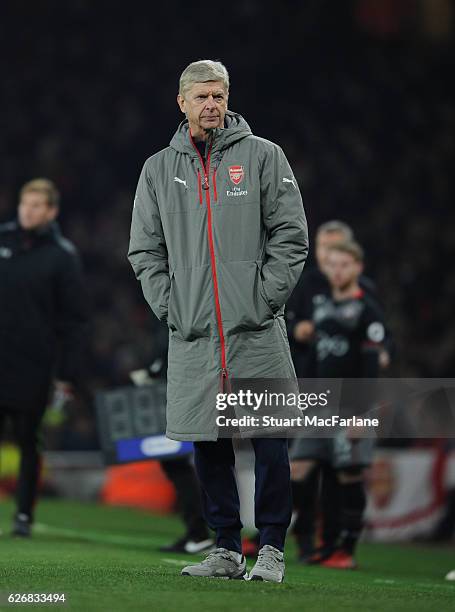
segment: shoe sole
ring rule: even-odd
[[[215,575],[211,576],[203,576],[191,574],[188,572],[181,572],[182,577],[183,576],[189,576],[195,578],[211,578],[229,580],[248,580],[248,575],[246,569],[245,569],[243,573],[235,576],[219,576]]]
[[[278,581],[266,580],[261,576],[257,575],[254,575],[247,580],[252,581],[260,581],[274,583],[278,583],[280,584],[284,582],[284,577],[282,577],[282,579]]]

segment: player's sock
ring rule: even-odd
[[[321,470],[321,482],[320,501],[322,521],[321,547],[327,550],[332,550],[335,548],[340,535],[340,511],[339,513],[340,503],[339,484],[337,474],[333,467],[327,464],[323,464]]]
[[[292,481],[292,487],[293,505],[297,512],[297,518],[294,525],[293,531],[296,537],[299,548],[299,557],[307,556],[312,554],[314,547],[315,513],[316,502],[318,493],[318,479],[319,475],[317,470],[313,470],[304,481]]]
[[[363,526],[363,516],[366,505],[366,498],[364,484],[361,480],[356,482],[340,483],[341,507],[341,514],[342,530],[340,548],[349,555],[353,555],[358,540],[361,534]]]

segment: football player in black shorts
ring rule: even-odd
[[[325,271],[331,290],[331,296],[321,296],[313,311],[313,342],[315,353],[315,375],[319,378],[375,378],[379,371],[379,357],[385,337],[385,331],[382,313],[376,302],[358,285],[363,266],[363,253],[361,247],[352,240],[332,244],[328,249]],[[295,475],[302,477],[302,463],[305,467],[306,477],[320,463],[329,464],[336,472],[339,485],[339,509],[341,528],[340,538],[336,548],[328,557],[320,560],[323,566],[346,569],[356,567],[354,556],[355,547],[362,530],[363,515],[366,503],[363,472],[372,460],[373,440],[369,438],[356,439],[349,431],[341,430],[336,437],[320,439],[305,438],[297,439],[291,449],[292,469]]]
[[[308,473],[309,467],[302,461],[295,468],[292,484],[294,505],[296,516],[293,531],[297,541],[299,560],[305,563],[317,562],[330,555],[333,550],[339,534],[338,495],[338,485],[336,473],[328,464],[322,464],[314,468]],[[354,240],[353,232],[350,226],[340,220],[330,220],[317,228],[315,243],[315,256],[317,265],[306,267],[287,305],[286,313],[289,341],[298,378],[316,378],[316,364],[313,337],[314,337],[313,310],[326,297],[331,295],[331,289],[325,273],[325,269],[330,246],[336,242]],[[381,307],[374,282],[362,273],[359,278],[359,286]],[[386,335],[385,348],[381,350],[380,357],[381,368],[388,367],[392,345],[390,336]],[[315,539],[316,509],[321,519],[321,527],[318,531],[318,547],[315,551]]]

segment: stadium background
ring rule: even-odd
[[[392,370],[397,376],[452,377],[455,363],[455,283],[451,268],[455,252],[454,163],[455,134],[454,73],[454,4],[449,0],[324,0],[268,2],[249,0],[211,7],[199,2],[155,3],[151,6],[73,0],[64,4],[51,1],[28,3],[23,0],[3,4],[0,24],[2,89],[0,120],[0,222],[13,217],[20,185],[31,177],[45,176],[55,180],[62,192],[61,222],[65,234],[80,248],[86,273],[91,309],[91,344],[87,364],[88,393],[129,383],[128,372],[148,364],[153,347],[150,315],[126,258],[133,193],[144,159],[167,145],[181,117],[175,103],[178,75],[191,60],[208,57],[223,60],[231,74],[230,107],[245,116],[255,133],[280,143],[287,155],[303,190],[311,237],[319,223],[336,217],[350,223],[367,253],[367,273],[376,281],[397,348]],[[48,450],[96,450],[98,446],[93,403],[84,398],[70,405],[67,420],[57,427],[47,427],[46,443]]]

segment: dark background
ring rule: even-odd
[[[455,277],[452,272],[455,251],[454,162],[455,132],[454,79],[454,6],[450,0],[329,0],[265,2],[257,0],[212,4],[195,2],[129,3],[91,2],[87,0],[27,2],[2,2],[0,25],[1,53],[0,164],[0,221],[13,218],[20,184],[36,176],[52,178],[62,191],[61,221],[65,234],[79,246],[86,270],[92,311],[92,342],[88,383],[92,390],[127,382],[129,370],[147,365],[153,341],[149,311],[126,258],[133,194],[144,159],[167,145],[182,117],[175,102],[179,75],[190,61],[207,58],[222,60],[231,74],[230,108],[246,117],[254,132],[283,146],[302,188],[312,238],[318,224],[336,217],[351,223],[367,254],[367,273],[377,281],[397,347],[395,369],[399,376],[453,376],[455,356]]]

